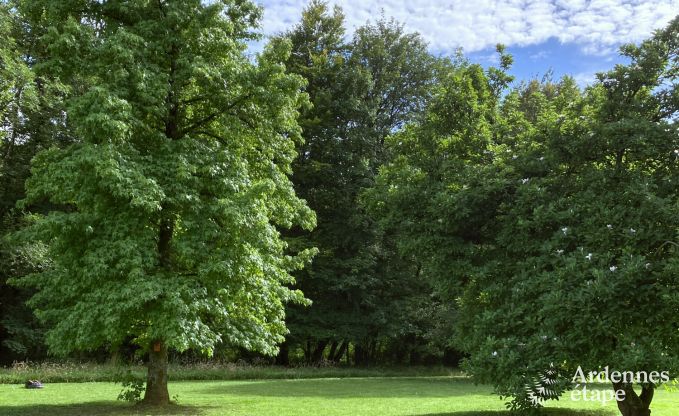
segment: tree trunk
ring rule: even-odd
[[[305,362],[309,363],[311,360],[312,351],[311,340],[307,340],[303,347],[304,356],[305,358]]]
[[[312,363],[320,363],[323,357],[323,354],[328,343],[328,340],[321,340],[319,341],[318,341],[316,346],[311,356],[311,359]]]
[[[169,404],[169,396],[167,383],[168,381],[168,353],[167,346],[161,341],[152,342],[149,354],[147,381],[143,403],[156,406]]]
[[[285,366],[289,366],[290,361],[289,360],[289,349],[288,340],[286,339],[279,347],[279,352],[275,359],[275,363],[276,365]]]
[[[646,385],[642,386],[642,391],[641,395],[637,395],[631,384],[615,383],[614,384],[615,391],[622,390],[626,393],[623,401],[618,401],[617,404],[622,416],[650,416],[651,412],[650,407],[654,393],[654,385]]]
[[[338,342],[335,340],[333,340],[330,346],[330,348],[328,352],[328,361],[334,361],[335,354],[338,346]]]
[[[354,348],[354,364],[357,366],[361,366],[366,364],[367,362],[366,351],[362,344],[356,344]]]
[[[342,341],[336,354],[333,358],[333,362],[334,361],[339,363],[344,355],[344,354],[348,352],[348,341]],[[349,358],[347,356],[347,363],[349,362]]]

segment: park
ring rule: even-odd
[[[602,4],[554,1],[520,3],[498,0],[486,6],[453,0],[417,6],[394,0],[376,11],[374,2],[207,0],[0,0],[0,279],[0,415],[357,415],[502,416],[506,415],[597,416],[679,416],[679,11],[674,0]]]

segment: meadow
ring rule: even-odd
[[[150,408],[114,400],[121,389],[120,385],[109,382],[47,383],[42,390],[27,390],[17,384],[0,384],[0,414],[10,416],[28,416],[47,415],[51,416],[82,415],[122,416],[141,415],[206,415],[299,416],[321,415],[424,416],[500,416],[509,415],[502,400],[493,394],[490,386],[476,385],[466,377],[454,375],[449,376],[313,378],[244,380],[209,380],[175,381],[170,383],[170,393],[177,403],[161,408]],[[560,401],[551,403],[544,413],[551,416],[614,416],[618,410],[610,402],[605,408],[599,403],[573,402],[567,393]],[[661,389],[657,394],[652,407],[654,416],[674,416],[679,405],[679,394]]]

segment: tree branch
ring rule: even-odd
[[[247,94],[242,96],[225,108],[211,114],[203,118],[192,123],[187,127],[183,130],[181,136],[192,132],[215,119],[220,115],[228,112],[248,99],[251,98],[252,94]],[[240,116],[236,115],[236,116],[250,126],[251,124],[241,118]]]

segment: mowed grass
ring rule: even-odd
[[[47,384],[43,390],[28,390],[19,385],[0,385],[0,415],[6,416],[119,415],[213,415],[298,416],[368,415],[375,416],[399,415],[460,416],[510,416],[504,409],[503,401],[491,394],[491,387],[476,386],[467,379],[447,377],[415,377],[411,378],[360,378],[236,381],[179,381],[170,383],[170,395],[178,397],[179,404],[157,409],[115,401],[121,386],[110,383],[65,383]],[[614,404],[603,407],[598,403],[573,402],[568,394],[559,402],[555,402],[546,413],[551,416],[613,416],[618,414]],[[657,393],[653,408],[653,416],[674,416],[679,408],[679,394],[661,390]]]

